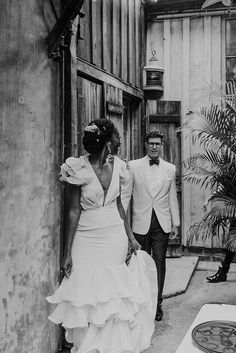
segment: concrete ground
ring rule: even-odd
[[[227,282],[215,284],[209,283],[206,280],[206,276],[212,274],[218,270],[219,263],[213,262],[201,262],[200,260],[193,274],[186,290],[183,294],[173,296],[165,299],[163,303],[164,315],[163,321],[157,322],[151,346],[145,353],[174,353],[177,349],[189,327],[203,304],[213,302],[218,302],[236,305],[236,265],[232,263]],[[182,275],[178,270],[171,276],[178,281],[182,281]],[[172,284],[168,283],[167,286],[170,288]]]

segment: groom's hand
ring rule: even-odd
[[[174,226],[173,225],[172,230],[170,234],[170,239],[176,239],[179,235],[179,227],[178,226]]]

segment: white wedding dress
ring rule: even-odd
[[[64,277],[63,281],[55,293],[47,298],[49,302],[58,305],[48,319],[57,324],[61,324],[66,330],[66,339],[74,344],[71,353],[139,353],[149,347],[154,329],[154,321],[157,295],[156,270],[155,263],[149,255],[139,250],[137,256],[132,255],[129,265],[125,263],[128,246],[128,241],[123,222],[118,211],[116,201],[120,191],[120,186],[124,185],[128,177],[128,172],[125,167],[125,163],[121,161],[118,157],[114,157],[113,174],[109,188],[104,200],[104,191],[86,155],[79,158],[70,157],[61,167],[61,180],[81,186],[81,205],[83,209],[79,221],[72,248],[72,257],[73,263],[72,272],[69,278]]]

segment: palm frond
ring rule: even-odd
[[[193,144],[194,144],[198,141],[200,147],[202,147],[206,150],[212,146],[216,152],[217,151],[222,150],[222,152],[230,157],[230,160],[235,162],[236,144],[236,116],[235,109],[227,104],[227,108],[223,108],[216,105],[212,105],[209,107],[205,107],[201,108],[198,112],[192,114],[186,119],[184,124],[178,131],[188,131],[187,137],[190,132],[191,139]]]
[[[204,240],[209,238],[222,236],[228,246],[236,248],[236,229],[231,226],[229,231],[229,226],[236,218],[236,111],[234,106],[226,100],[222,106],[214,104],[203,107],[198,111],[188,116],[179,131],[186,132],[185,136],[190,137],[192,144],[196,144],[201,151],[186,159],[183,163],[184,172],[183,177],[186,182],[190,182],[203,188],[210,188],[212,194],[210,198],[211,204],[211,210],[205,213],[200,221],[193,224],[189,229],[188,239],[190,244],[194,238]]]
[[[205,241],[209,238],[214,237],[218,237],[218,241],[221,237],[224,241],[226,240],[227,230],[231,222],[235,220],[236,216],[236,199],[235,199],[218,194],[211,197],[213,201],[210,211],[205,213],[200,222],[194,223],[189,229],[188,237],[190,245],[192,243],[193,239]],[[232,234],[230,238],[229,242],[232,241]]]

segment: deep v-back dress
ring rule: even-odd
[[[69,278],[65,277],[53,295],[46,298],[50,303],[58,304],[49,319],[57,324],[61,324],[66,330],[66,337],[69,342],[73,342],[72,353],[132,353],[139,353],[149,347],[154,328],[155,304],[157,287],[156,282],[155,265],[151,257],[142,251],[138,251],[137,256],[133,255],[128,267],[125,262],[128,248],[128,239],[124,227],[124,223],[119,214],[117,207],[117,198],[120,192],[120,187],[125,184],[129,176],[124,163],[118,157],[114,157],[114,163],[112,177],[106,195],[89,161],[89,155],[78,158],[69,157],[61,168],[61,180],[81,187],[81,197],[80,202],[83,210],[81,214],[73,241],[72,252],[73,267]]]

